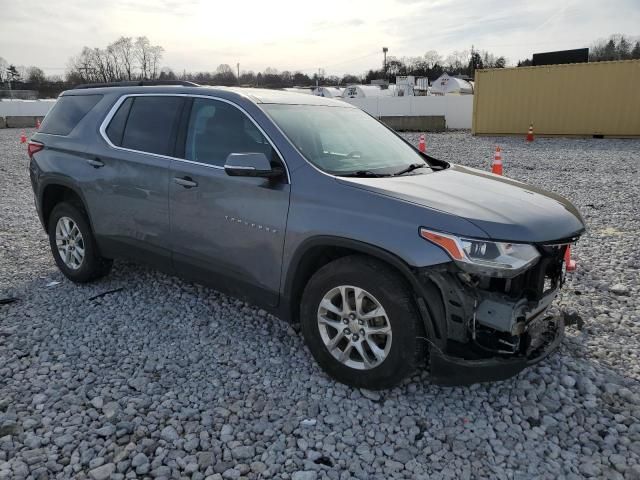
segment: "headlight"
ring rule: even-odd
[[[514,277],[536,263],[540,255],[534,245],[490,241],[458,237],[453,235],[436,232],[421,228],[420,235],[425,239],[443,248],[460,267],[466,271],[483,275],[498,277]]]

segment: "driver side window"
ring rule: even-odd
[[[194,98],[189,120],[185,149],[185,159],[220,167],[224,166],[227,156],[232,153],[263,153],[270,159],[276,158],[273,149],[267,140],[249,118],[236,107],[225,102],[210,99]]]

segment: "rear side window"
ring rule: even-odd
[[[106,130],[106,134],[109,139],[114,145],[121,146],[125,127],[131,106],[133,102],[133,98],[129,96],[121,105],[109,124]]]
[[[59,98],[53,108],[46,116],[40,128],[40,132],[48,134],[63,135],[68,135],[79,123],[82,119],[100,100],[104,96],[100,95],[67,95]]]
[[[183,98],[167,96],[142,96],[133,98],[125,124],[121,143],[122,147],[134,150],[164,155],[170,155],[173,149],[175,128],[183,102]],[[112,121],[123,121],[117,114]],[[114,136],[117,131],[117,125],[114,125]]]

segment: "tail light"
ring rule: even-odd
[[[44,145],[43,143],[31,140],[28,144],[27,149],[28,154],[30,159],[32,159],[34,154],[44,149]]]

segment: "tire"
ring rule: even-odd
[[[58,267],[67,278],[76,283],[86,283],[102,277],[108,274],[112,265],[112,260],[101,257],[92,231],[85,212],[79,206],[66,202],[61,202],[54,207],[49,217],[48,228],[49,242],[54,259]],[[74,251],[64,260],[59,249],[58,240],[62,242],[63,248],[69,248]],[[71,231],[70,235],[65,234],[65,228]],[[58,228],[60,221],[62,230]]]
[[[355,255],[338,259],[324,266],[313,275],[304,290],[301,305],[301,327],[306,344],[322,369],[329,375],[340,382],[350,386],[374,390],[390,388],[412,373],[420,363],[424,361],[425,343],[419,336],[423,336],[423,327],[412,297],[412,290],[400,274],[385,264],[370,257]],[[355,296],[362,298],[359,309],[355,305]],[[383,311],[385,315],[367,319]],[[338,341],[340,327],[344,337]],[[369,364],[364,361],[363,353],[368,358]],[[358,328],[358,334],[354,334],[353,328]],[[377,357],[371,342],[375,343]],[[347,310],[352,316],[344,316]],[[337,340],[336,348],[330,349]],[[345,299],[348,306],[344,310]],[[350,344],[352,348],[345,354]]]

